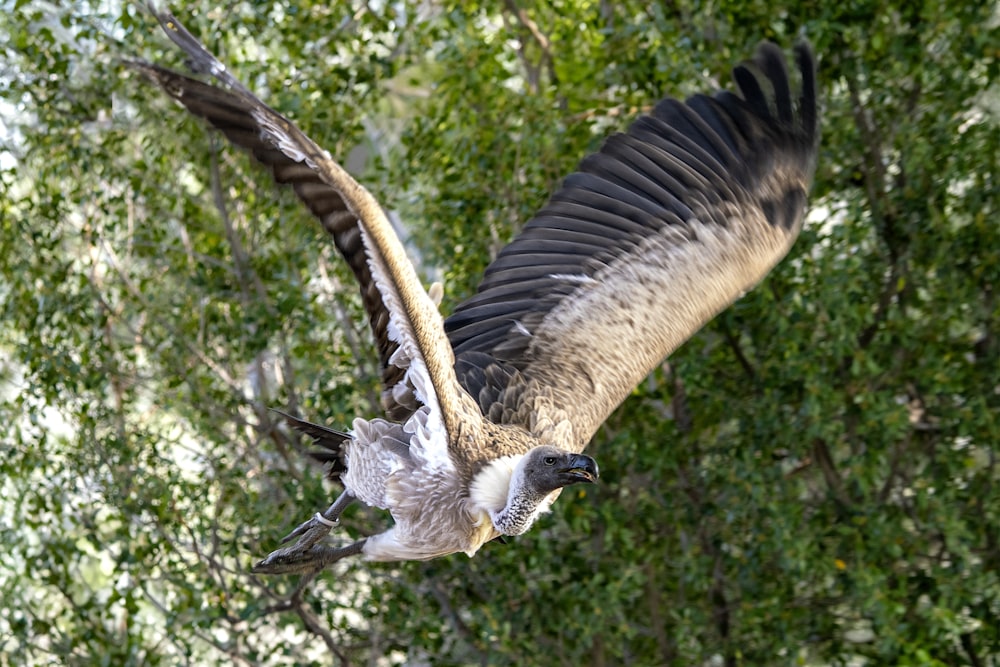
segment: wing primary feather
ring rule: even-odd
[[[725,168],[738,162],[741,147],[736,143],[737,138],[731,135],[727,128],[721,127],[713,128],[696,110],[707,96],[695,95],[688,99],[686,103],[670,98],[661,101],[653,110],[653,117],[663,122],[675,132],[684,136],[710,152],[716,160]]]
[[[648,157],[646,151],[650,147],[634,137],[623,134],[614,145],[607,146],[605,155],[615,159],[596,160],[584,165],[624,187],[633,189],[667,209],[674,210],[683,216],[691,211],[679,198],[695,188],[703,188],[708,184],[681,161],[676,159],[669,153],[662,153],[655,156],[659,163]]]
[[[783,123],[792,124],[794,117],[794,110],[792,104],[791,90],[787,67],[780,51],[774,44],[764,43],[757,48],[758,63],[764,79],[770,82],[773,89],[776,109],[778,117]]]
[[[774,91],[765,91],[764,86],[764,77],[759,67],[753,63],[745,63],[734,68],[733,75],[743,95],[743,100],[757,116],[768,116],[773,110],[769,101],[774,100]]]
[[[818,124],[818,108],[816,84],[816,67],[815,58],[811,47],[807,41],[803,40],[795,45],[794,52],[799,70],[801,74],[801,91],[798,110],[801,118],[802,131],[805,135],[804,139],[810,142],[815,146],[819,141]]]
[[[654,149],[683,162],[690,170],[711,182],[712,187],[716,188],[729,197],[733,194],[727,178],[727,168],[719,161],[718,157],[696,142],[666,124],[662,120],[652,117],[642,117],[630,130],[630,134],[647,147],[646,150]]]

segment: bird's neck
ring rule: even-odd
[[[497,531],[505,535],[518,535],[528,531],[540,514],[547,512],[558,493],[542,493],[530,487],[525,482],[522,459],[513,471],[510,480],[506,504],[499,510],[490,512],[492,521]]]

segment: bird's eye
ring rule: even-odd
[[[555,465],[557,459],[553,456],[546,456],[543,460],[544,464],[550,466]]]

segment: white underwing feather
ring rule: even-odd
[[[407,393],[411,385],[416,399],[427,407],[427,411],[418,411],[407,421],[406,428],[414,428],[418,437],[414,438],[411,445],[415,450],[413,454],[438,467],[453,467],[448,451],[449,439],[439,401],[428,373],[423,355],[405,312],[401,306],[400,297],[393,284],[386,278],[387,270],[373,246],[366,230],[361,228],[362,238],[367,250],[369,267],[389,315],[388,338],[400,345],[390,359],[391,363],[407,370],[402,382]]]

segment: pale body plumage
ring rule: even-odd
[[[464,488],[454,466],[447,458],[435,456],[434,440],[441,438],[426,428],[428,409],[420,408],[405,426],[379,420],[354,420],[354,438],[346,445],[347,471],[342,478],[345,488],[367,505],[392,510],[395,525],[387,531],[368,538],[363,551],[371,560],[422,560],[461,551],[471,556],[485,543],[497,535],[491,523],[485,522],[469,501],[468,489]],[[435,530],[427,530],[420,517],[435,516]],[[438,507],[448,507],[456,511],[441,512]],[[404,431],[409,426],[415,430],[410,435]]]
[[[579,454],[602,422],[645,375],[717,313],[756,284],[787,253],[801,227],[816,154],[818,120],[812,56],[807,46],[797,48],[802,94],[794,101],[783,56],[774,46],[762,45],[754,58],[733,72],[744,98],[727,92],[682,103],[668,99],[590,156],[488,269],[478,291],[443,322],[376,201],[307,136],[245,89],[170,15],[157,16],[170,37],[186,51],[196,68],[219,79],[227,88],[218,88],[146,63],[132,63],[192,112],[205,118],[273,171],[277,181],[290,184],[331,235],[358,280],[383,368],[385,419],[355,420],[352,436],[289,417],[290,422],[330,450],[324,457],[346,492],[326,513],[302,524],[290,537],[303,536],[296,545],[273,553],[256,567],[265,572],[315,569],[350,554],[362,553],[371,560],[424,559],[461,551],[471,555],[497,535],[522,533],[550,506],[563,486],[597,477],[596,463]],[[390,511],[396,524],[390,530],[337,550],[316,545],[352,498]]]
[[[458,552],[472,556],[487,542],[501,535],[494,523],[494,516],[508,504],[511,487],[518,484],[518,464],[524,460],[524,455],[503,456],[488,463],[473,478],[471,485],[465,484],[449,460],[433,456],[435,435],[426,429],[427,409],[421,408],[405,426],[380,420],[355,419],[353,438],[346,446],[348,467],[342,478],[345,488],[367,505],[391,510],[395,525],[390,529],[367,539],[362,552],[371,560],[423,560]],[[520,532],[527,530],[537,517],[548,510],[559,494],[558,490],[547,494],[544,500],[533,507]],[[405,430],[412,425],[416,431],[409,435]]]

